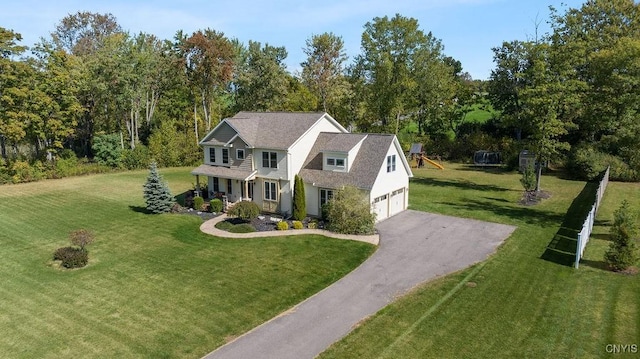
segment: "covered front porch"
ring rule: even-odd
[[[201,165],[190,172],[196,177],[196,187],[197,195],[202,196],[205,190],[209,198],[221,198],[226,207],[240,201],[249,201],[253,200],[253,190],[255,177],[257,170],[252,171],[248,170],[218,166],[206,165]],[[206,188],[202,186],[200,176],[206,176]]]

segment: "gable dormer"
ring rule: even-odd
[[[322,167],[324,171],[345,172],[349,172],[352,164],[356,157],[363,142],[368,135],[362,134],[337,133],[332,135],[332,139],[328,141],[322,150],[323,163]]]

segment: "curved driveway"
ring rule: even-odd
[[[313,358],[347,334],[363,319],[375,313],[417,285],[432,279],[467,267],[488,257],[516,227],[408,210],[382,222],[377,225],[380,236],[380,247],[372,256],[356,269],[335,283],[286,312],[259,326],[209,354],[204,358],[266,358],[291,359]]]

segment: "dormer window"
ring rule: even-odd
[[[327,158],[326,161],[327,165],[330,166],[335,166],[335,158]]]
[[[326,159],[326,162],[327,166],[344,167],[345,165],[345,159],[341,158],[330,158],[330,157]]]
[[[335,166],[338,167],[344,167],[345,165],[345,161],[346,160],[342,159],[339,158],[335,160]]]

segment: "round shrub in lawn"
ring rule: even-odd
[[[289,228],[289,226],[287,222],[285,221],[281,221],[276,224],[276,228],[279,230],[288,230]]]
[[[258,216],[260,212],[260,208],[256,203],[248,201],[241,201],[236,204],[228,210],[227,214],[233,217],[237,217],[246,221],[247,221]]]
[[[223,207],[223,203],[220,199],[216,198],[210,201],[210,211],[214,213],[217,213],[222,212]]]
[[[70,269],[76,268],[80,268],[86,266],[88,262],[88,252],[83,249],[72,247],[63,247],[57,249],[54,253],[54,260],[61,260],[61,266]]]

